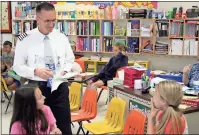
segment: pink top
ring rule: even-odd
[[[48,122],[48,127],[46,132],[44,133],[45,132],[41,132],[38,134],[46,134],[46,133],[49,134],[52,129],[50,129],[51,127],[55,125],[56,121],[56,120],[51,110],[48,106],[44,105],[43,104],[42,110],[45,115]],[[21,134],[25,133],[24,134],[26,133],[22,126],[21,127],[21,123],[18,121],[16,122],[14,122],[11,129],[11,133],[9,134]],[[40,126],[41,125],[37,126],[40,127]]]

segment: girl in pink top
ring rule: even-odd
[[[39,134],[61,134],[61,132],[56,126],[56,121],[53,115],[53,114],[48,106],[44,105],[44,100],[45,98],[38,87],[32,84],[22,86],[16,90],[14,101],[14,108],[10,126],[10,133],[11,135],[16,134],[38,135]]]

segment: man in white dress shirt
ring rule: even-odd
[[[53,75],[58,73],[63,76],[66,73],[71,71],[72,65],[74,61],[74,55],[73,53],[67,37],[63,34],[54,29],[54,26],[56,22],[56,14],[55,9],[53,5],[48,3],[42,3],[36,7],[36,17],[38,28],[32,30],[26,33],[24,33],[20,36],[16,46],[14,62],[14,69],[17,74],[28,79],[29,79],[29,83],[33,83],[38,85],[41,90],[43,95],[46,97],[45,102],[46,105],[50,106],[51,109],[56,119],[58,128],[61,130],[63,135],[72,135],[71,128],[71,124],[70,107],[68,95],[69,91],[68,88],[68,84],[65,82],[61,82],[55,90],[50,88],[53,85],[52,80]]]

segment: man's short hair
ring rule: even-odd
[[[12,47],[12,42],[8,41],[5,41],[3,44],[3,46],[10,45],[8,46]]]
[[[46,2],[44,2],[40,4],[36,7],[36,14],[40,13],[42,9],[43,10],[50,11],[56,10],[55,9],[54,5],[51,4]]]

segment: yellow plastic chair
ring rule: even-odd
[[[123,100],[119,98],[113,97],[109,105],[108,104],[108,108],[104,121],[98,122],[96,122],[85,124],[83,126],[87,131],[86,135],[87,134],[88,135],[89,133],[90,132],[94,134],[104,134],[113,133],[118,134],[122,132],[124,124],[124,118],[126,102]]]
[[[8,100],[8,103],[6,108],[5,113],[6,114],[9,106],[11,102],[12,96],[13,98],[14,90],[9,90],[5,81],[3,77],[1,75],[1,90],[5,96]],[[10,97],[8,96],[6,92],[10,92],[11,93]]]
[[[79,110],[81,103],[81,88],[82,90],[81,86],[82,87],[80,83],[74,82],[73,82],[70,87],[69,94],[70,108],[71,111],[74,111]]]

